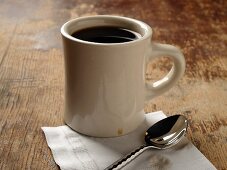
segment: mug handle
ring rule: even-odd
[[[174,46],[166,44],[163,44],[151,42],[148,52],[147,57],[147,63],[152,60],[159,57],[166,56],[167,56],[172,59],[173,63],[173,65],[171,69],[167,75],[163,78],[153,83],[151,82],[146,82],[146,89],[148,89],[147,95],[146,96],[146,100],[149,100],[154,97],[162,94],[167,91],[176,84],[179,79],[183,76],[185,69],[185,59],[183,55],[179,49]]]

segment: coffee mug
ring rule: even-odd
[[[133,19],[119,16],[101,15],[95,16],[83,17],[66,22],[61,28],[61,32],[63,41],[65,68],[65,108],[64,119],[66,124],[76,131],[89,136],[100,137],[112,137],[124,135],[136,129],[145,119],[144,102],[153,98],[167,91],[176,84],[183,74],[185,69],[185,59],[179,49],[171,45],[163,44],[152,42],[152,30],[150,26],[143,22]],[[163,78],[155,82],[145,82],[145,75],[146,64],[153,59],[161,56],[169,56],[173,62],[173,66],[167,75]],[[102,33],[109,29],[121,29],[140,35],[134,39],[128,41],[118,42],[113,42],[107,37],[110,42],[102,41],[104,42],[89,41],[86,36],[90,36],[89,29],[93,29],[93,35]],[[115,32],[106,31],[114,36]],[[86,38],[79,38],[83,33]],[[77,37],[71,36],[78,33]],[[97,27],[99,31],[94,31]],[[122,31],[118,36],[122,36]],[[105,29],[101,32],[99,29]]]

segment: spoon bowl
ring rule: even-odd
[[[175,116],[170,116],[157,122],[148,129],[145,134],[145,144],[141,146],[125,156],[115,162],[106,168],[104,169],[107,170],[111,170],[116,168],[120,165],[124,163],[124,167],[127,164],[147,149],[151,148],[158,149],[166,149],[171,147],[175,145],[183,138],[187,131],[188,123],[188,122],[185,116],[181,115],[173,115]]]
[[[145,135],[145,139],[146,145],[152,146],[156,146],[158,150],[159,149],[167,149],[165,148],[170,147],[173,145],[177,144],[185,134],[187,130],[188,122],[186,118],[184,116],[180,115],[174,115],[161,120],[156,123],[147,130]]]

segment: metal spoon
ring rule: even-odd
[[[115,168],[118,168],[118,166],[124,163],[124,167],[127,164],[147,149],[151,148],[158,149],[166,149],[171,147],[178,143],[182,138],[185,134],[187,130],[188,123],[187,118],[181,115],[174,115],[161,120],[153,125],[146,131],[145,136],[145,141],[147,143],[143,145],[133,151],[115,162],[106,168],[104,169],[107,170],[111,170]],[[135,155],[134,156],[134,157],[131,156]]]

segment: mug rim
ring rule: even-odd
[[[147,24],[141,21],[131,18],[113,15],[96,15],[94,16],[87,16],[81,17],[74,19],[70,20],[63,24],[60,31],[61,31],[62,36],[72,41],[90,45],[107,46],[116,46],[121,45],[119,46],[126,45],[137,43],[152,36],[152,28]],[[79,39],[74,37],[69,33],[68,34],[67,28],[76,23],[87,20],[89,19],[94,19],[107,20],[116,19],[120,21],[127,22],[131,23],[138,26],[142,29],[144,30],[144,35],[141,35],[141,37],[132,41],[116,43],[102,43],[87,41]]]

